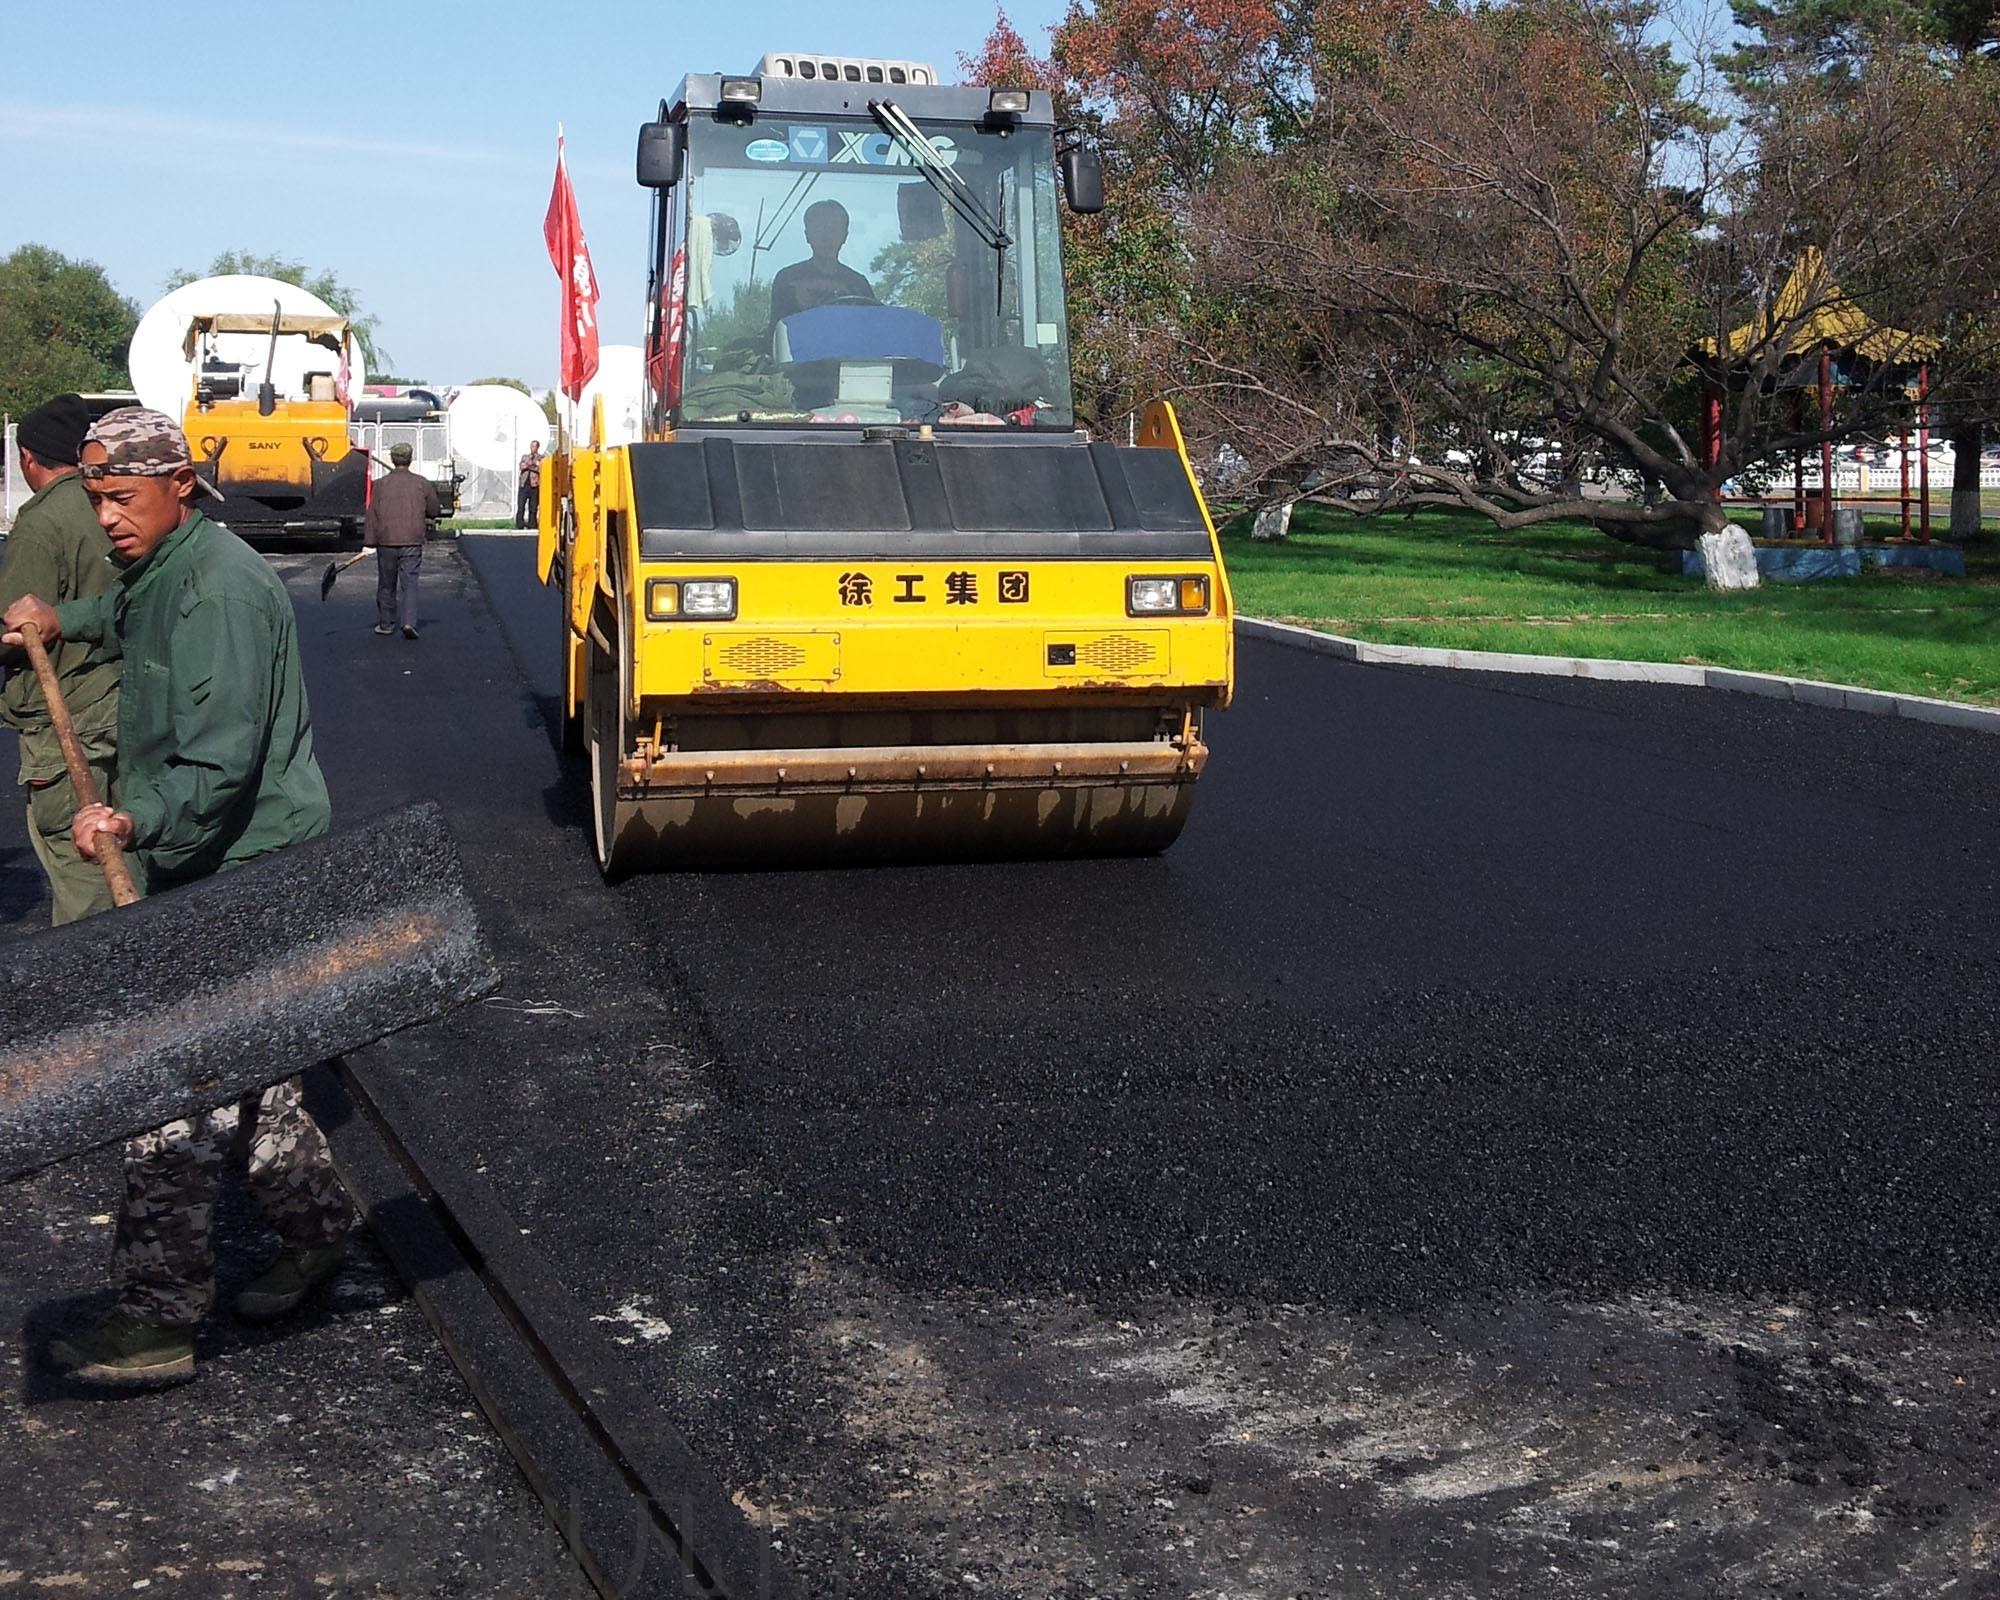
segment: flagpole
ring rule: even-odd
[[[562,420],[562,449],[569,450],[576,448],[576,404],[562,387],[562,374],[559,361],[556,377],[556,411]],[[562,121],[556,122],[556,178],[562,178]]]
[[[559,121],[555,186],[542,230],[552,263],[562,287],[562,311],[558,389],[566,404],[558,413],[567,416],[567,431],[572,442],[581,436],[581,389],[598,367],[599,335],[596,315],[599,293],[577,209],[574,191],[566,172],[566,129]]]

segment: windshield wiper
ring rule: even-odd
[[[990,214],[968,184],[925,133],[893,101],[871,99],[868,109],[887,132],[911,150],[929,182],[960,216],[978,232],[986,244],[1003,254],[1012,242],[1003,225]]]

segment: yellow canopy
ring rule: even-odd
[[[1740,360],[1794,323],[1784,337],[1784,356],[1801,356],[1824,345],[1852,351],[1870,361],[1885,362],[1927,358],[1935,354],[1940,341],[1933,336],[1913,334],[1876,323],[1832,281],[1822,251],[1807,246],[1766,315],[1731,332],[1720,343],[1720,355],[1727,360]],[[1718,354],[1716,339],[1703,340],[1702,350],[1711,357]]]
[[[192,318],[184,342],[184,353],[192,359],[199,337],[209,333],[235,333],[270,334],[274,317],[268,313],[221,313],[198,315]],[[342,316],[295,313],[280,313],[277,318],[277,330],[280,335],[301,335],[324,342],[335,343],[347,334],[349,322]]]

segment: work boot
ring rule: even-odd
[[[415,641],[419,637],[417,628],[413,625],[405,624],[401,630],[403,636],[406,640]]]
[[[377,635],[386,637],[390,636],[395,632],[394,628],[388,624],[377,624],[372,631]]]
[[[160,1326],[121,1309],[112,1311],[90,1332],[53,1339],[48,1350],[56,1362],[78,1380],[115,1387],[157,1387],[190,1381],[195,1375],[193,1336],[191,1328]]]
[[[344,1256],[344,1243],[321,1246],[284,1248],[266,1271],[241,1291],[234,1303],[236,1314],[248,1322],[268,1322],[287,1315],[339,1272]]]

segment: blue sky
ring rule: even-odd
[[[109,14],[10,6],[0,34],[0,168],[9,174],[0,214],[0,255],[29,240],[98,262],[143,311],[176,267],[200,268],[225,247],[287,256],[336,272],[380,319],[379,339],[401,371],[442,383],[511,374],[540,387],[555,378],[558,287],[541,242],[559,120],[567,130],[570,167],[600,284],[606,342],[638,343],[644,293],[646,195],[631,180],[634,133],[686,71],[747,70],[767,51],[792,49],[931,61],[953,82],[959,53],[975,50],[994,20],[993,0],[835,7],[822,3],[529,5],[515,0],[318,4],[213,0],[198,7],[133,0]],[[1039,48],[1065,0],[1009,0],[1007,15]]]

